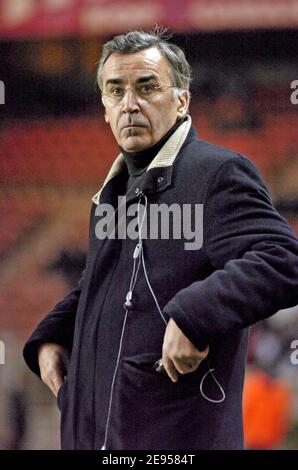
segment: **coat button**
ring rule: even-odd
[[[159,177],[158,177],[157,181],[159,184],[163,182],[164,178],[161,176]]]

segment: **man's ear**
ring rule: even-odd
[[[178,99],[177,113],[177,117],[181,118],[187,114],[189,106],[190,100],[190,92],[186,90],[181,91],[183,92],[179,92]]]

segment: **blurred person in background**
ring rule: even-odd
[[[148,33],[135,31],[114,38],[105,44],[98,70],[98,81],[107,121],[121,150],[102,187],[92,200],[87,264],[79,284],[44,317],[25,345],[24,356],[28,365],[50,388],[57,398],[61,414],[61,441],[63,449],[153,449],[158,450],[243,449],[242,396],[249,326],[281,309],[298,304],[298,242],[290,227],[275,209],[261,176],[252,163],[241,155],[201,140],[196,134],[189,113],[191,69],[181,49],[170,42],[162,30]],[[204,211],[204,237],[202,246],[185,250],[185,238],[173,236],[145,238],[142,232],[144,221],[154,204],[181,207],[185,204],[191,205],[192,215],[197,204],[202,204]],[[118,229],[125,218],[118,205],[119,196],[138,217],[135,238],[119,236],[98,237],[98,228],[104,225],[103,211],[113,207],[117,214]],[[194,234],[201,229],[196,221]]]
[[[259,367],[253,367],[248,370],[245,380],[243,403],[243,409],[245,448],[253,450],[268,450],[275,449],[282,445],[293,423],[293,391],[285,378],[281,377],[274,377],[272,373]],[[274,370],[274,366],[270,371]]]
[[[278,322],[278,318],[283,314],[285,318],[280,322],[286,322],[287,312],[283,311],[274,316],[254,326],[251,331],[247,361],[248,365],[245,380],[243,403],[244,437],[245,448],[253,450],[263,450],[277,449],[286,444],[286,439],[294,423],[295,410],[294,401],[294,385],[286,374],[282,367],[284,361],[289,364],[289,346],[292,337],[286,337],[284,348],[287,350],[283,351],[283,334],[281,330],[277,331],[270,325]],[[293,322],[296,316],[293,308],[292,316],[287,320]],[[293,324],[291,330],[293,334]]]

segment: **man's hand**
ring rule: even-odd
[[[162,352],[162,358],[164,367],[167,373],[173,382],[177,382],[178,378],[177,371],[181,374],[185,374],[193,372],[197,369],[202,360],[206,358],[209,352],[209,346],[203,351],[199,351],[182,332],[173,319],[170,319],[167,325],[164,337]]]
[[[69,355],[66,349],[58,344],[52,343],[44,343],[39,347],[38,352],[38,360],[40,369],[40,373],[42,381],[47,385],[56,397],[60,388],[64,381],[64,378],[67,372],[69,361]]]

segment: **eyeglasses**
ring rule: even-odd
[[[122,101],[128,90],[132,90],[137,98],[148,101],[148,102],[154,99],[155,96],[169,88],[177,88],[172,85],[162,85],[158,86],[153,84],[137,84],[133,87],[127,88],[120,86],[113,86],[104,93],[101,94],[106,97],[106,99],[111,105],[120,103]]]

